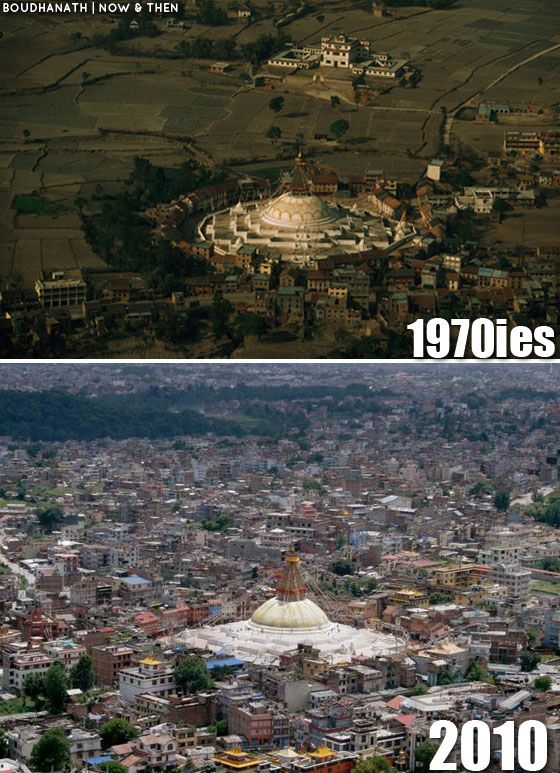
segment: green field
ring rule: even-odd
[[[553,595],[560,595],[560,584],[544,581],[536,581],[531,581],[531,589],[536,591]]]
[[[0,702],[0,716],[6,716],[14,714],[18,714],[36,710],[34,702],[28,698],[19,698],[19,697]]]
[[[62,204],[50,201],[38,195],[27,195],[21,194],[14,197],[12,207],[20,213],[26,214],[43,215],[49,215],[54,216],[65,211],[65,207]]]

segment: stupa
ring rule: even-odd
[[[249,620],[200,627],[183,631],[174,641],[190,649],[207,650],[211,652],[226,652],[248,662],[270,665],[278,661],[280,654],[294,649],[300,644],[308,645],[319,650],[321,656],[332,663],[347,662],[354,656],[369,656],[396,653],[404,647],[404,641],[395,635],[366,628],[359,628],[331,621],[323,609],[314,601],[308,597],[300,566],[300,557],[294,553],[288,553],[284,560],[283,574],[277,585],[276,595],[259,606]]]
[[[298,157],[291,178],[282,185],[276,196],[261,201],[238,202],[235,206],[207,215],[198,226],[199,238],[212,243],[217,253],[234,255],[244,251],[255,251],[264,256],[276,255],[287,261],[309,268],[314,267],[319,259],[335,254],[353,254],[375,249],[387,249],[396,236],[380,216],[354,206],[343,206],[314,194],[311,189],[306,160]]]

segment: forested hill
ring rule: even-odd
[[[312,386],[285,385],[281,386],[262,386],[238,384],[227,387],[186,386],[184,390],[153,387],[143,391],[134,391],[129,394],[90,396],[58,390],[26,392],[11,390],[0,391],[0,435],[25,440],[42,441],[89,440],[105,437],[115,439],[134,437],[156,438],[211,433],[218,435],[237,435],[252,434],[271,437],[303,436],[309,425],[309,415],[320,406],[339,416],[353,416],[356,410],[373,413],[380,410],[379,399],[382,392],[391,395],[390,390],[378,390],[375,397],[365,385],[351,384],[341,387],[316,385]]]
[[[183,435],[200,435],[210,432],[222,435],[242,435],[245,431],[239,423],[225,419],[208,417],[195,410],[184,408],[177,410],[151,408],[149,399],[136,399],[129,404],[124,398],[91,398],[60,391],[36,392],[0,391],[0,435],[26,440],[45,441],[87,440],[105,437],[115,439],[138,437],[156,438]]]

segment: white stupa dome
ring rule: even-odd
[[[276,629],[311,631],[324,630],[332,626],[325,612],[314,602],[308,598],[292,601],[283,601],[275,597],[266,601],[255,611],[250,620],[250,624],[262,628]]]
[[[316,195],[298,195],[291,192],[286,192],[273,199],[264,210],[261,216],[262,220],[268,224],[281,228],[290,227],[300,227],[304,225],[309,228],[321,228],[336,220],[339,215],[337,211]]]

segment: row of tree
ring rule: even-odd
[[[281,31],[277,35],[263,34],[254,40],[242,44],[238,47],[236,39],[232,37],[212,40],[204,36],[197,36],[189,40],[185,39],[177,43],[176,52],[182,58],[205,59],[216,59],[228,61],[245,61],[257,65],[268,59],[273,53],[281,48],[287,39]]]
[[[243,435],[245,430],[236,422],[226,419],[210,418],[195,410],[185,408],[175,413],[170,405],[165,412],[153,412],[148,394],[129,404],[119,400],[117,396],[104,398],[88,397],[55,391],[38,393],[2,391],[3,410],[0,414],[0,434],[16,438],[47,441],[84,440],[106,437],[121,439],[133,437],[172,437],[180,435],[197,435],[209,433]],[[39,521],[44,531],[51,531],[60,523],[62,516],[60,510],[50,505],[39,510]]]

